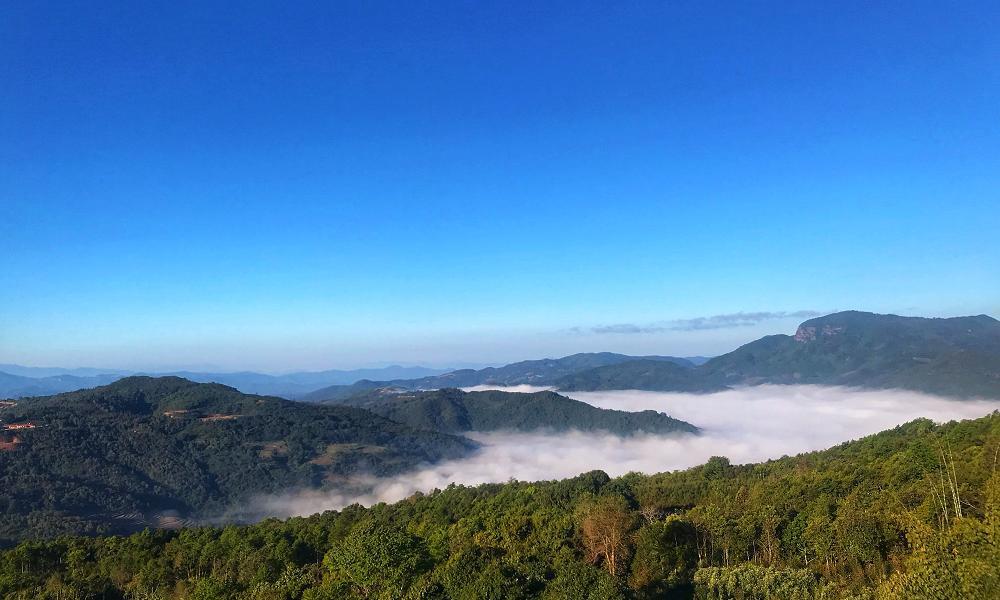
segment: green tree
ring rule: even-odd
[[[347,537],[333,547],[325,557],[324,562],[334,576],[347,581],[365,598],[379,598],[392,599],[402,597],[416,577],[426,571],[429,566],[429,558],[426,549],[420,539],[396,527],[378,524],[370,521],[356,526]]]

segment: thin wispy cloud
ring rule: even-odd
[[[797,311],[770,311],[742,312],[656,322],[647,324],[621,323],[588,327],[574,327],[571,331],[578,333],[609,334],[642,334],[659,333],[671,331],[695,331],[744,327],[756,325],[766,321],[793,318],[813,318],[825,313],[813,310],[799,310]]]

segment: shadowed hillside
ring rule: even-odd
[[[254,495],[303,487],[323,488],[354,474],[386,475],[401,472],[419,464],[464,456],[476,449],[475,444],[463,438],[408,427],[358,408],[297,403],[270,397],[247,395],[220,384],[198,384],[179,378],[128,377],[108,386],[83,391],[23,400],[0,408],[0,420],[18,436],[0,454],[0,539],[105,531],[126,531],[149,524],[157,525],[167,516],[200,517]]]
[[[695,433],[699,430],[692,425],[655,411],[630,412],[602,409],[550,392],[541,392],[528,394],[499,391],[464,392],[455,388],[421,392],[386,389],[380,389],[342,401],[341,404],[364,408],[390,419],[416,428],[455,433],[471,431],[532,431],[542,429],[554,431],[603,431],[618,435],[684,433]]]

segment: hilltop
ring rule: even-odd
[[[460,389],[446,389],[422,392],[387,389],[380,389],[341,401],[341,404],[361,407],[397,422],[417,428],[453,433],[476,431],[531,431],[538,430],[563,431],[608,432],[616,435],[686,433],[698,433],[697,427],[655,411],[630,412],[597,408],[552,392],[522,393],[491,391],[465,392]]]
[[[223,385],[196,383],[176,377],[129,377],[95,389],[24,400],[0,409],[0,420],[8,424],[30,424],[33,428],[18,431],[17,443],[0,452],[0,540],[54,534],[128,531],[150,524],[161,524],[166,515],[199,519],[256,495],[305,487],[318,488],[344,483],[351,475],[392,475],[425,463],[466,456],[477,448],[475,443],[461,437],[409,427],[356,407],[304,404],[271,397],[248,395]]]
[[[762,338],[690,369],[682,369],[668,363],[644,361],[629,361],[582,371],[555,381],[555,387],[564,391],[623,389],[687,392],[710,392],[731,387],[764,384],[813,384],[851,386],[877,389],[898,388],[948,396],[1000,398],[1000,321],[985,315],[949,318],[925,318],[846,311],[808,320],[802,323],[793,335],[773,335]]]
[[[801,324],[794,335],[768,336],[708,361],[701,369],[707,379],[729,385],[742,385],[762,383],[811,383],[879,388],[900,388],[938,394],[964,397],[973,396],[1000,397],[1000,321],[985,315],[948,318],[926,318],[847,311],[808,320]]]

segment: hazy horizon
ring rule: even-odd
[[[393,366],[438,369],[478,369],[527,360],[557,358],[577,353],[608,352],[630,355],[660,355],[684,357],[711,357],[724,354],[766,335],[793,333],[800,322],[826,313],[822,311],[788,311],[783,312],[742,312],[668,321],[662,320],[642,325],[611,323],[584,328],[576,327],[537,335],[538,346],[552,348],[551,352],[538,354],[518,354],[521,347],[516,339],[510,344],[469,344],[466,352],[427,339],[414,356],[435,356],[442,347],[455,352],[453,360],[436,360],[430,359],[350,361],[346,359],[338,363],[317,357],[278,366],[273,363],[236,361],[199,363],[138,363],[128,360],[113,364],[96,365],[92,362],[51,364],[41,364],[16,360],[14,354],[0,354],[0,364],[10,364],[28,368],[77,369],[158,373],[188,371],[228,373],[246,371],[273,375],[330,370],[353,370],[376,369]],[[920,314],[904,311],[885,311],[893,314],[942,318],[990,313]],[[697,343],[684,346],[683,340],[696,339]],[[472,360],[475,356],[494,357],[490,359]]]

